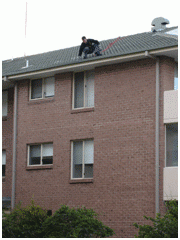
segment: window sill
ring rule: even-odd
[[[5,182],[5,177],[6,176],[2,177],[2,182]]]
[[[2,121],[7,121],[7,116],[3,116],[2,119]]]
[[[94,111],[94,107],[90,108],[83,108],[75,109],[71,110],[71,114],[81,113],[86,112],[93,112]]]
[[[50,98],[36,99],[30,99],[28,103],[29,105],[38,104],[50,102],[55,101],[54,97],[48,97]]]
[[[48,169],[52,169],[53,167],[53,165],[47,165],[45,166],[28,166],[27,165],[26,170],[39,170]]]
[[[82,183],[93,183],[93,179],[73,179],[69,180],[70,185],[71,184]]]

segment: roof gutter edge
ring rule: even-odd
[[[100,60],[93,61],[82,63],[77,64],[77,63],[70,65],[63,66],[55,68],[53,68],[45,70],[41,70],[33,72],[23,74],[19,74],[8,76],[8,80],[14,80],[21,79],[24,77],[30,77],[32,76],[51,72],[56,74],[57,73],[61,71],[67,70],[71,70],[74,68],[82,67],[87,66],[94,66],[100,64],[112,63],[117,61],[118,60],[126,60],[139,57],[144,57],[146,51],[142,51],[144,52],[134,54],[130,54],[118,57],[112,57]],[[149,54],[155,54],[165,52],[171,50],[178,50],[178,46],[176,47],[172,47],[164,49],[152,50],[148,50]]]

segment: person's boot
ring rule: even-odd
[[[102,55],[99,51],[95,53],[97,54],[95,55],[99,56],[103,56]]]

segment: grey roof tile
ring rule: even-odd
[[[147,32],[128,36],[121,38],[116,42],[108,49],[104,52],[103,52],[101,57],[94,58],[91,54],[86,60],[78,58],[79,46],[53,51],[19,58],[16,58],[12,60],[6,60],[2,62],[2,76],[9,76],[17,74],[26,73],[41,70],[53,68],[62,66],[69,65],[79,62],[89,61],[93,61],[96,59],[101,59],[116,56],[121,56],[141,52],[148,50],[152,50],[170,47],[178,45],[178,41],[177,37],[169,34],[164,33],[174,29],[178,27],[172,27],[174,28],[169,28],[160,32]],[[108,39],[110,40],[100,41],[100,45],[102,50],[106,49],[108,45],[117,39]],[[27,65],[25,60],[29,60],[29,68],[23,68]]]

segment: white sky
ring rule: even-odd
[[[107,0],[50,0],[1,0],[1,58],[2,60],[24,56],[24,54],[29,55],[61,49],[79,45],[81,44],[81,37],[84,36],[98,40],[104,40],[143,32],[147,32],[151,30],[151,23],[154,18],[159,17],[163,17],[169,20],[170,24],[166,27],[178,26],[179,11],[178,0],[165,1],[163,0]],[[28,3],[27,12],[27,29],[26,42],[25,39],[25,22],[26,2]]]

